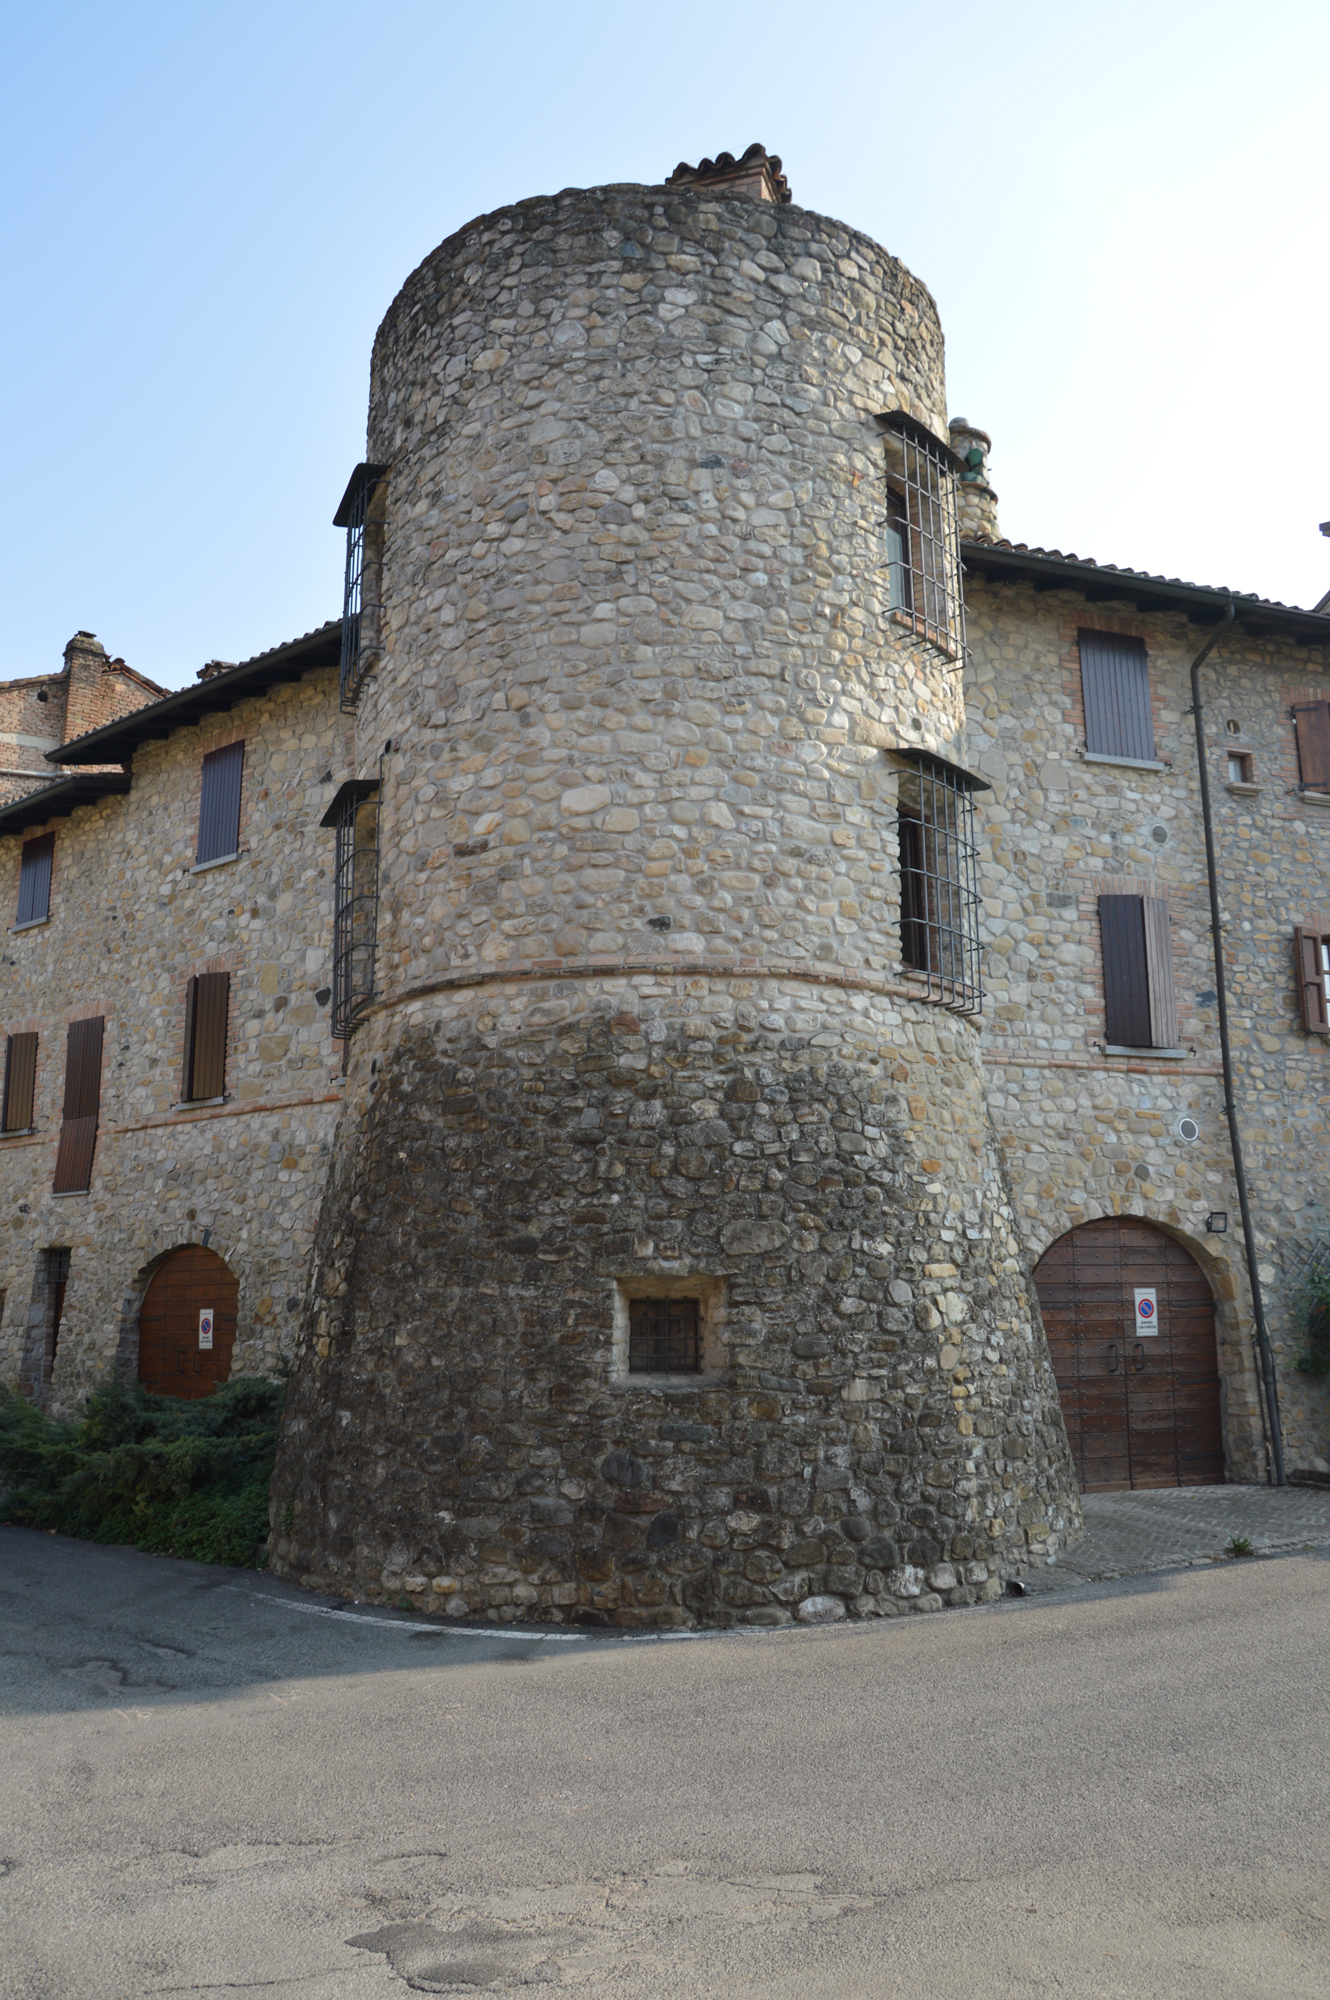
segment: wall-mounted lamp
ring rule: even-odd
[[[1228,1217],[1226,1212],[1214,1212],[1207,1215],[1206,1222],[1207,1233],[1227,1233]]]

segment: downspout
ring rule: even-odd
[[[1204,833],[1225,1108],[1242,1223],[1247,1267],[1255,1320],[1255,1338],[1268,1427],[1269,1457],[1267,1481],[1281,1487],[1287,1486],[1273,1353],[1266,1321],[1234,1091],[1216,861],[1200,683],[1200,668],[1235,618],[1235,607],[1231,599],[1223,616],[1191,663],[1190,676]]]

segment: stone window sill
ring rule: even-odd
[[[172,1112],[205,1108],[223,1105],[230,1101],[230,1093],[201,1100],[183,1100],[173,1104],[169,1107]]]
[[[1254,797],[1259,795],[1262,789],[1259,785],[1253,783],[1233,781],[1226,784],[1227,791],[1235,796],[1246,797]],[[1325,802],[1330,803],[1330,799]]]
[[[724,1386],[727,1377],[714,1373],[671,1373],[643,1371],[612,1378],[607,1385],[611,1390],[626,1391],[643,1389],[692,1390],[708,1390]]]
[[[17,924],[9,928],[12,935],[44,926],[52,921],[49,915],[39,919],[35,919],[23,924]]]
[[[30,1136],[35,1133],[37,1129],[35,1125],[30,1125],[25,1128],[14,1128],[0,1132],[0,1141]]]
[[[1191,1052],[1183,1048],[1136,1047],[1132,1046],[1104,1044],[1101,1049],[1104,1054],[1110,1056],[1139,1059],[1143,1058],[1171,1060],[1185,1060]]]
[[[1330,807],[1330,794],[1309,790],[1301,790],[1298,795],[1302,803],[1320,807]]]
[[[186,871],[191,875],[195,875],[228,865],[238,860],[241,856],[242,850],[238,850],[233,853],[217,857],[209,861],[195,864]]]
[[[56,1200],[85,1197],[91,1193],[90,1188],[80,1190],[76,1189],[72,1190],[53,1191],[50,1198]]]
[[[1160,771],[1172,770],[1172,766],[1156,760],[1143,760],[1102,753],[1093,753],[1086,750],[1081,753],[1082,761],[1087,763],[1107,765],[1136,769]]]

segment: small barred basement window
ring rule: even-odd
[[[335,830],[333,964],[331,1035],[336,1039],[346,1039],[363,1009],[374,998],[378,872],[378,780],[351,780],[340,787],[320,825]]]
[[[344,712],[353,712],[365,679],[380,656],[381,584],[388,467],[363,463],[356,467],[332,523],[347,532],[340,674],[340,706]]]
[[[979,902],[973,792],[990,789],[986,782],[931,753],[901,749],[892,753],[909,766],[901,773],[898,796],[902,962],[908,970],[926,978],[928,996],[961,1013],[978,1014],[983,1002],[978,927]]]
[[[630,1302],[629,1373],[699,1373],[702,1366],[700,1301],[695,1298],[660,1298],[635,1298]]]
[[[893,621],[955,660],[964,660],[965,637],[956,492],[963,461],[924,425],[898,409],[879,416],[886,450],[886,515],[884,530],[888,610]]]

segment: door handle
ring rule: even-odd
[[[1142,1342],[1136,1342],[1136,1349],[1138,1358],[1134,1365],[1134,1372],[1143,1372],[1145,1367],[1146,1359],[1144,1346]]]
[[[1118,1349],[1116,1343],[1110,1343],[1108,1347],[1109,1362],[1108,1367],[1110,1373],[1116,1373],[1118,1369]]]

